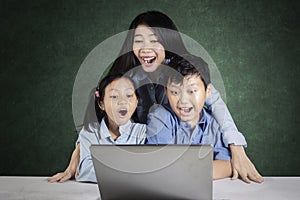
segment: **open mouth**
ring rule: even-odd
[[[140,58],[144,61],[145,64],[151,64],[156,60],[156,56],[144,56]]]
[[[128,112],[127,109],[121,109],[119,112],[121,116],[125,116],[127,113]]]
[[[177,108],[179,109],[181,114],[184,115],[189,114],[193,108],[191,107],[179,107],[181,108]]]

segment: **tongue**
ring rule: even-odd
[[[155,61],[156,57],[154,57],[149,61],[147,62],[152,63]]]

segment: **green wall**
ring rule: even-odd
[[[66,168],[77,136],[72,114],[72,92],[75,78],[81,64],[89,53],[100,43],[109,37],[127,29],[132,19],[138,14],[147,10],[160,10],[172,18],[181,32],[191,37],[203,46],[215,62],[222,76],[226,91],[227,104],[240,131],[244,133],[248,143],[247,153],[258,169],[265,176],[275,175],[279,176],[300,175],[300,159],[299,155],[300,133],[299,118],[300,48],[299,5],[298,1],[275,0],[250,1],[246,0],[236,1],[203,0],[185,1],[176,0],[144,1],[79,1],[37,0],[33,1],[19,0],[2,0],[0,4],[1,27],[0,36],[1,48],[0,89],[1,93],[0,130],[0,150],[1,154],[0,175],[50,175]]]

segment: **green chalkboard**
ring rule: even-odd
[[[248,141],[247,153],[258,169],[265,176],[283,176],[300,175],[300,160],[298,146],[300,142],[299,98],[300,68],[300,35],[299,16],[300,4],[296,1],[274,0],[251,1],[245,0],[238,1],[176,0],[142,1],[138,0],[120,1],[33,0],[29,1],[17,0],[2,0],[0,4],[0,25],[1,54],[0,82],[1,92],[0,131],[0,150],[1,154],[0,175],[51,175],[66,168],[77,137],[76,127],[73,120],[72,99],[73,89],[78,71],[89,54],[103,41],[128,29],[130,22],[137,14],[149,10],[159,10],[171,17],[181,32],[198,42],[208,53],[222,76],[225,92],[221,94],[226,101],[238,128],[244,135]]]

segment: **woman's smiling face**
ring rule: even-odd
[[[165,50],[164,48],[151,28],[145,25],[138,25],[136,29],[135,29],[133,45],[133,51],[135,55],[138,59],[142,66],[145,72],[153,72],[157,69],[160,64],[164,62],[165,58]]]

